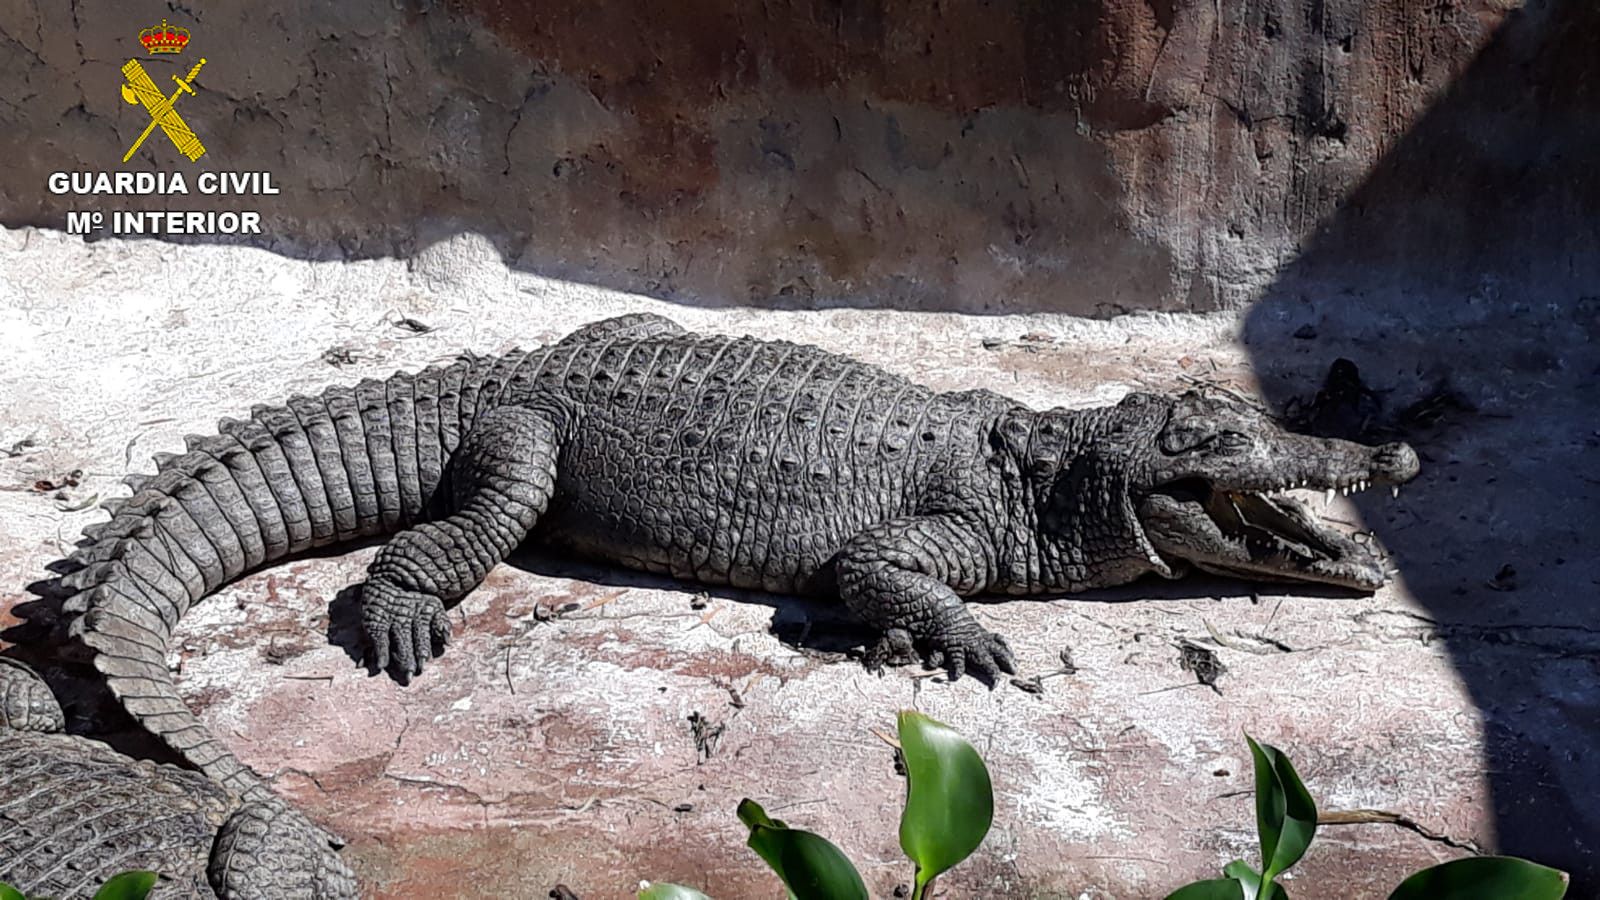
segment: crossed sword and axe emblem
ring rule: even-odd
[[[129,104],[142,104],[151,117],[150,122],[122,159],[126,163],[158,125],[179,151],[193,162],[205,154],[205,148],[175,109],[175,105],[184,93],[195,94],[192,84],[206,61],[202,57],[185,77],[171,76],[179,88],[169,96],[165,96],[136,59],[130,59],[121,69],[126,81],[121,87],[121,96]]]

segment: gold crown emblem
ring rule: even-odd
[[[139,34],[139,41],[150,54],[176,54],[182,52],[190,40],[190,31],[180,26],[170,26],[164,18],[161,25],[142,30]]]

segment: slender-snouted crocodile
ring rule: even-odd
[[[158,475],[133,478],[134,494],[73,558],[85,568],[65,577],[74,632],[99,654],[95,663],[128,711],[185,758],[247,800],[272,794],[195,719],[176,692],[165,660],[173,627],[192,603],[247,571],[312,548],[388,533],[362,590],[361,615],[371,663],[409,679],[450,637],[446,606],[466,595],[524,539],[695,582],[835,597],[883,636],[866,657],[875,666],[920,650],[928,664],[994,677],[1015,667],[1006,641],[981,627],[961,598],[984,592],[1020,595],[1079,591],[1129,582],[1150,572],[1175,578],[1192,566],[1247,578],[1286,579],[1372,590],[1386,580],[1381,558],[1317,520],[1283,492],[1296,487],[1341,490],[1408,481],[1419,470],[1415,453],[1403,443],[1377,447],[1289,434],[1254,409],[1196,395],[1130,394],[1114,407],[1034,411],[987,390],[938,394],[878,368],[804,345],[689,333],[658,315],[636,314],[589,325],[550,347],[455,363],[253,408],[247,421],[221,420],[218,435],[188,438],[182,456],[158,456]]]
[[[221,897],[272,900],[294,897],[357,897],[354,880],[338,859],[313,844],[296,844],[296,827],[284,828],[282,805],[243,801],[200,773],[133,759],[97,741],[61,733],[65,719],[55,698],[37,674],[11,659],[0,658],[0,879],[31,897],[88,897],[107,878],[126,870],[150,870],[161,875],[151,898]]]

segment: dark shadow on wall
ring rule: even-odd
[[[1391,551],[1426,620],[1398,614],[1380,629],[1352,623],[1365,640],[1440,640],[1479,711],[1486,755],[1481,772],[1459,772],[1464,795],[1482,778],[1490,787],[1499,849],[1570,870],[1576,897],[1600,894],[1600,561],[1596,560],[1600,481],[1600,211],[1600,6],[1589,0],[1529,4],[1512,15],[1468,71],[1443,94],[1308,243],[1249,314],[1244,337],[1269,398],[1279,410],[1293,411],[1340,355],[1353,360],[1385,411],[1367,423],[1411,439],[1425,459],[1423,476],[1398,497],[1362,495],[1362,517]],[[1329,430],[1363,430],[1353,416],[1324,416]]]

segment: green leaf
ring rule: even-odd
[[[26,896],[17,889],[6,883],[0,883],[0,900],[26,900]]]
[[[784,821],[771,818],[760,805],[745,797],[737,808],[736,813],[743,824],[752,829],[759,825],[771,828],[788,828]]]
[[[94,895],[93,900],[144,900],[156,883],[158,877],[156,873],[148,871],[127,871],[114,876],[106,881]]]
[[[638,900],[711,900],[708,896],[696,890],[678,885],[665,883],[647,883],[641,886],[638,896]]]
[[[739,818],[751,831],[747,844],[760,855],[784,882],[792,897],[802,900],[869,900],[865,884],[847,857],[833,844],[812,832],[789,828],[780,821],[770,818],[762,808],[752,800],[743,799],[737,810]]]
[[[1299,778],[1287,756],[1272,746],[1260,744],[1246,735],[1254,759],[1257,820],[1264,867],[1261,877],[1263,883],[1271,883],[1277,875],[1289,869],[1303,856],[1315,833],[1317,816],[1315,804]]]
[[[1164,900],[1242,900],[1245,894],[1240,882],[1232,877],[1195,882],[1185,886],[1168,895]]]
[[[991,825],[993,816],[993,793],[990,775],[977,751],[953,729],[919,713],[907,710],[898,715],[898,730],[908,778],[908,795],[900,826],[900,840],[903,850],[916,864],[916,885],[913,898],[921,898],[935,877],[964,860],[981,844]]]
[[[1389,895],[1389,900],[1475,900],[1482,898],[1501,900],[1557,900],[1565,895],[1568,885],[1568,875],[1564,872],[1514,857],[1489,856],[1463,858],[1421,870],[1408,878]]]
[[[1235,860],[1224,867],[1224,874],[1240,885],[1245,900],[1288,900],[1287,892],[1282,886],[1276,883],[1269,884],[1263,893],[1261,875],[1242,860]]]
[[[1224,875],[1236,881],[1241,887],[1244,900],[1257,900],[1261,891],[1261,875],[1242,860],[1235,860],[1223,868]]]
[[[1260,874],[1242,860],[1235,860],[1223,868],[1224,875],[1246,883],[1253,883],[1259,890]]]

